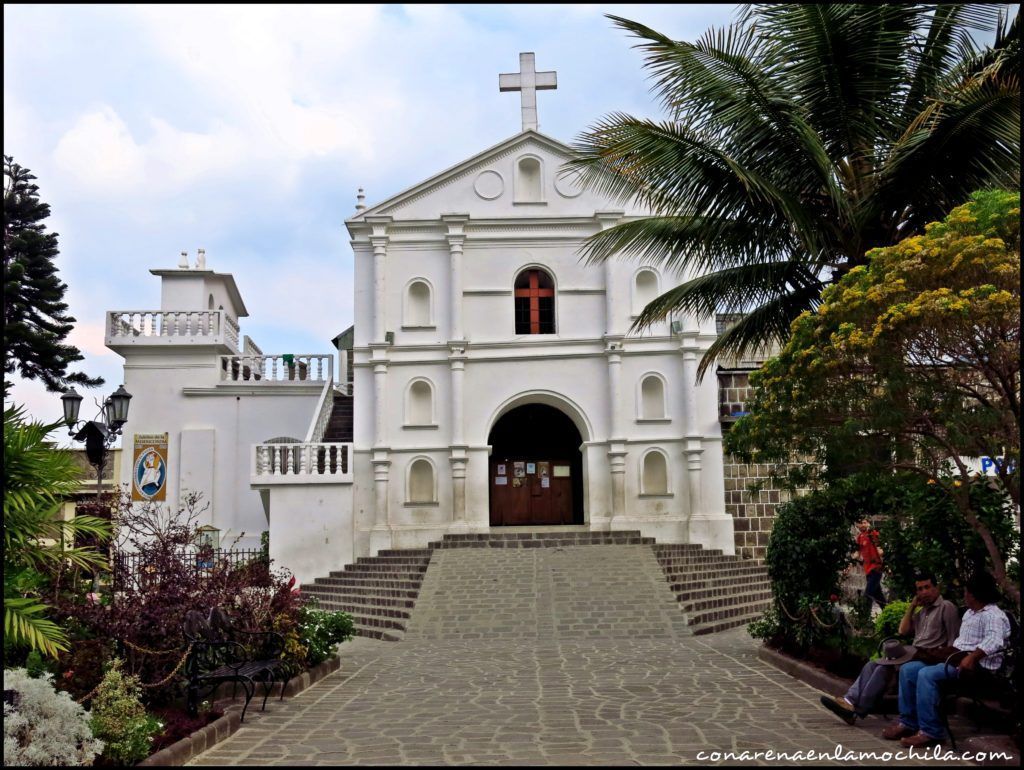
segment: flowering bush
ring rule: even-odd
[[[106,742],[105,757],[123,764],[133,764],[149,755],[153,736],[163,731],[163,725],[153,717],[147,714],[140,700],[141,691],[137,677],[125,675],[121,669],[121,660],[114,658],[92,701],[91,727],[94,735]]]
[[[53,687],[51,674],[43,673],[39,678],[31,678],[24,668],[4,670],[4,764],[28,766],[62,766],[91,764],[96,755],[102,751],[104,742],[94,738],[86,711],[65,692],[57,692]],[[8,690],[12,694],[8,703]]]
[[[306,606],[300,610],[299,630],[301,642],[306,648],[306,661],[309,666],[317,665],[330,657],[338,644],[351,638],[354,634],[354,622],[351,616],[343,612],[325,611]]]

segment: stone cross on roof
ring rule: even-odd
[[[500,92],[513,91],[521,91],[522,130],[538,130],[538,123],[536,96],[536,90],[552,90],[557,88],[556,71],[536,72],[535,67],[535,54],[531,52],[520,53],[520,73],[499,74],[499,88]]]

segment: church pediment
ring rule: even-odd
[[[603,196],[577,186],[573,174],[564,172],[563,166],[572,155],[571,147],[533,130],[526,130],[503,142],[405,191],[369,208],[348,220],[348,224],[355,224],[373,216],[389,216],[396,220],[433,220],[450,212],[468,213],[471,218],[543,217],[590,217],[596,211],[623,207]]]

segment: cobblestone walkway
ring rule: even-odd
[[[197,765],[479,764],[610,765],[713,763],[716,752],[837,750],[892,752],[900,747],[877,737],[885,722],[872,718],[864,729],[847,727],[818,705],[818,692],[756,659],[756,644],[742,628],[706,636],[691,636],[675,621],[673,601],[649,550],[618,545],[499,553],[459,551],[435,555],[406,638],[397,643],[359,638],[342,646],[342,669],[290,700],[269,702],[266,712],[252,711],[239,732],[192,761]],[[871,765],[879,760],[863,759],[814,763]],[[936,764],[922,761],[891,761],[884,764]],[[768,761],[762,756],[749,764],[788,764]]]

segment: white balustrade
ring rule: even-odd
[[[281,383],[285,382],[306,383],[322,383],[333,379],[333,354],[305,354],[243,355],[221,356],[221,377],[223,381],[236,382],[260,382]]]
[[[305,483],[351,482],[351,444],[345,443],[294,443],[254,444],[252,458],[252,477],[254,482]]]
[[[219,337],[223,334],[227,344],[234,349],[238,349],[239,332],[237,322],[222,310],[170,311],[135,310],[131,311],[108,311],[107,334],[110,341],[116,342],[126,338],[137,342],[139,338],[152,338],[155,343],[161,337],[171,342],[176,338],[188,338]]]

